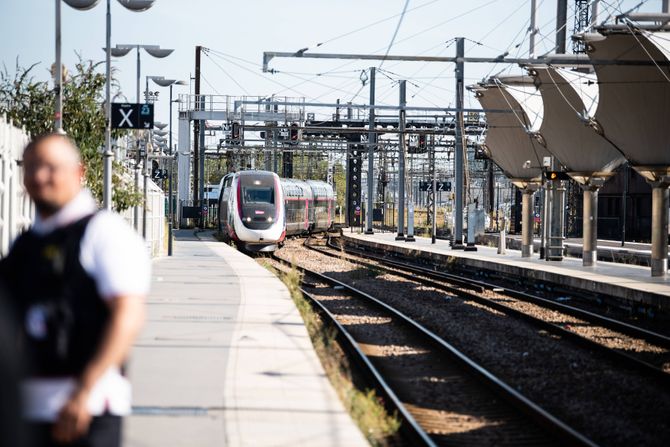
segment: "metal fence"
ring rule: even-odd
[[[0,256],[4,256],[8,251],[10,244],[22,231],[30,226],[34,216],[34,207],[32,202],[28,197],[23,186],[23,171],[20,165],[23,151],[30,139],[27,132],[12,125],[4,116],[0,116]]]

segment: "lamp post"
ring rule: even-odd
[[[177,85],[181,86],[189,84],[182,80],[172,80],[153,76],[155,77],[150,77],[156,84],[162,87],[169,87],[169,124],[168,133],[169,161],[168,194],[168,256],[172,256],[173,246],[172,240],[174,215],[173,214],[174,207],[173,194],[173,165],[174,163],[172,149],[173,151],[172,138],[172,106],[173,102],[179,102],[173,100],[173,86]]]
[[[112,207],[112,161],[111,138],[111,0],[106,0],[106,83],[105,92],[106,98],[105,105],[106,121],[105,138],[103,188],[103,208],[110,211]],[[55,74],[57,97],[56,102],[55,131],[62,131],[62,75],[61,52],[61,33],[60,0],[56,0],[56,61]],[[139,12],[149,9],[156,0],[118,0],[124,7],[132,11]],[[100,0],[63,0],[70,6],[79,10],[89,10],[98,4]]]

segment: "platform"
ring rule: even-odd
[[[331,386],[318,360],[300,316],[284,285],[273,275],[250,258],[205,234],[196,239],[192,230],[177,232],[173,257],[162,257],[153,263],[152,292],[148,300],[147,322],[133,349],[128,371],[134,388],[133,415],[125,420],[124,437],[126,447],[242,446],[363,446],[368,444],[345,410]]]
[[[597,256],[599,260],[618,263],[633,264],[646,266],[650,266],[651,252],[651,244],[635,242],[626,242],[623,246],[620,241],[598,239],[597,244]],[[565,254],[568,256],[581,258],[582,254],[583,240],[580,238],[566,238],[563,244]],[[498,245],[499,233],[487,233],[478,237],[477,242],[486,245]],[[507,247],[513,249],[520,250],[521,244],[521,235],[507,235],[506,238]],[[541,243],[540,237],[536,237],[533,241],[533,248],[535,252],[539,251]]]
[[[395,241],[396,233],[377,233],[370,235],[349,232],[345,229],[343,236],[354,240],[361,244],[400,252],[406,255],[434,259],[438,258],[445,263],[457,262],[469,268],[484,269],[506,274],[515,277],[544,281],[615,298],[656,308],[666,312],[670,312],[670,278],[652,278],[648,267],[600,261],[594,267],[583,267],[581,259],[567,257],[560,261],[550,261],[542,260],[536,255],[530,258],[522,258],[520,251],[508,249],[506,255],[497,254],[497,248],[477,245],[477,251],[452,250],[446,240],[438,240],[434,245],[429,238],[417,237],[415,242]]]

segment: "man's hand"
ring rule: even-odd
[[[88,392],[81,390],[77,390],[63,408],[59,414],[58,419],[54,425],[53,430],[53,437],[57,442],[65,444],[73,442],[87,433],[92,417],[87,408]]]

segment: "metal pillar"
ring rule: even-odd
[[[547,181],[544,182],[544,187],[542,191],[542,211],[541,236],[540,259],[546,259],[548,250],[547,248],[549,244],[548,240],[550,227],[549,223],[551,218],[551,210],[549,206],[550,197],[550,183]]]
[[[172,108],[173,101],[172,97],[173,87],[173,83],[169,87],[169,129],[168,134],[169,156],[168,161],[169,165],[168,192],[168,256],[172,256],[173,250],[173,223],[174,217],[173,212],[174,208],[173,195],[173,170],[174,164],[172,138],[172,123],[173,119]]]
[[[435,166],[435,150],[434,141],[435,140],[431,139],[431,143],[430,154],[432,154],[431,160],[431,164],[430,168],[432,177],[432,187],[431,191],[432,197],[432,218],[431,243],[435,245],[436,239],[437,221],[436,204],[437,176]]]
[[[533,199],[534,191],[529,188],[522,190],[522,249],[521,247],[522,257],[531,257],[533,250]]]
[[[529,27],[529,58],[535,58],[535,36],[537,32],[536,23],[536,0],[531,0],[530,26]]]
[[[454,241],[452,247],[453,249],[463,249],[463,206],[464,184],[464,157],[465,153],[463,145],[463,114],[462,110],[463,106],[464,86],[464,63],[459,59],[456,63],[455,75],[456,79],[456,107],[459,111],[456,112],[455,133],[455,206]],[[456,47],[456,58],[464,58],[464,38],[457,38]]]
[[[63,78],[62,73],[61,50],[61,0],[56,0],[55,9],[56,28],[55,33],[55,64],[53,73],[55,88],[54,87],[56,98],[54,120],[54,131],[59,132],[63,131],[62,119],[63,99],[62,84]]]
[[[111,124],[111,9],[110,0],[107,0],[106,13],[106,60],[105,109],[106,114],[105,137],[105,149],[103,155],[103,208],[111,212],[113,203],[112,183],[113,169],[112,161]]]
[[[662,0],[662,11],[663,13],[667,13],[670,12],[670,0]]]
[[[398,220],[396,240],[404,240],[404,223],[405,201],[405,131],[406,111],[404,108],[406,105],[406,80],[401,80],[399,84],[399,104],[400,108],[399,113],[399,149],[398,172]]]
[[[374,198],[374,153],[376,140],[375,123],[375,115],[374,108],[370,108],[369,113],[368,153],[367,195],[366,228],[365,234],[373,234],[373,220]],[[370,105],[375,105],[375,83],[376,67],[370,67],[370,74],[369,85],[370,93]]]
[[[563,246],[564,234],[563,236],[565,209],[565,182],[561,181],[551,181],[552,185],[549,197],[550,203],[550,218],[548,222],[548,236],[547,243],[546,260],[551,261],[561,261],[563,258]]]
[[[192,194],[190,188],[192,187],[191,178],[191,159],[190,120],[187,116],[180,114],[178,122],[178,136],[177,159],[177,195],[175,199],[177,215],[178,228],[183,224],[181,217],[181,202],[190,199]]]
[[[592,266],[596,264],[597,258],[597,229],[598,207],[598,188],[590,185],[583,185],[583,251],[582,255],[583,259],[583,266]]]
[[[652,184],[652,222],[651,273],[652,277],[660,277],[664,278],[668,276],[668,215],[670,204],[670,199],[669,182],[656,182]]]
[[[139,191],[140,185],[141,171],[142,173],[141,165],[141,161],[139,161],[135,168],[135,192]],[[136,205],[133,211],[134,229],[139,232],[139,205]],[[138,147],[138,154],[139,152],[139,145]]]
[[[567,11],[567,0],[557,0],[556,30],[556,54],[565,54],[566,40]]]

